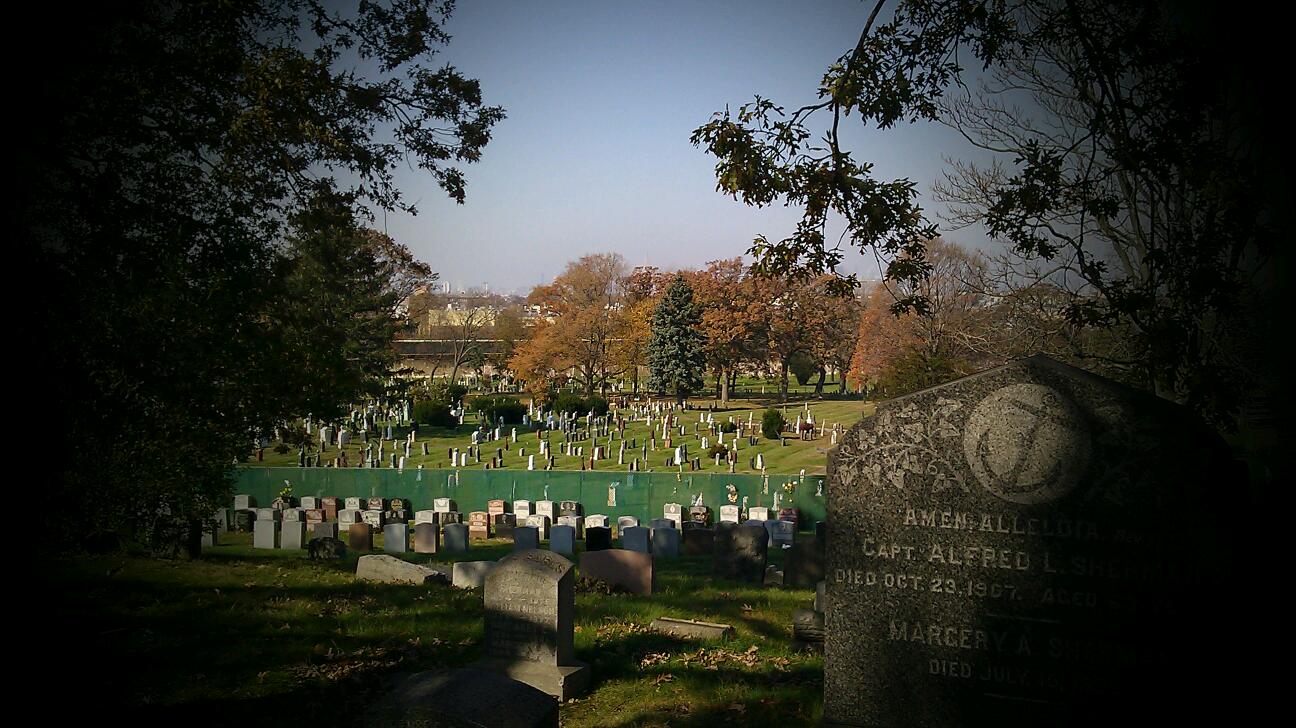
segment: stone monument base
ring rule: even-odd
[[[584,694],[589,685],[591,672],[588,664],[578,661],[571,665],[553,666],[521,661],[494,659],[484,659],[472,664],[471,668],[489,670],[526,684],[555,697],[561,702]]]

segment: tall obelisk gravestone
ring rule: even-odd
[[[1224,658],[1229,610],[1237,611],[1237,592],[1224,588],[1231,541],[1221,535],[1234,467],[1223,441],[1183,408],[1039,355],[888,402],[849,432],[829,461],[824,724],[863,726],[1129,724],[1140,719],[1149,725],[1189,717],[1209,700],[1228,700],[1235,660]]]

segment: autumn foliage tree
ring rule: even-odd
[[[610,382],[621,370],[616,360],[616,347],[625,329],[625,314],[622,306],[626,274],[624,260],[619,254],[598,254],[585,256],[568,264],[562,273],[550,284],[535,288],[527,300],[540,307],[547,323],[536,327],[529,340],[519,346],[509,366],[527,379],[549,373],[537,380],[559,385],[569,372],[589,397],[597,391],[605,396]],[[527,387],[535,393],[534,384]]]
[[[759,294],[760,289],[740,257],[709,262],[705,270],[688,273],[697,303],[703,308],[701,328],[707,338],[705,350],[708,364],[717,375],[720,402],[728,403],[731,383],[744,363],[759,360],[765,352],[764,325],[768,320],[768,300],[762,300]]]

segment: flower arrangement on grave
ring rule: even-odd
[[[738,496],[736,487],[729,483],[726,487],[727,494],[727,498],[730,503],[736,503],[738,500]]]
[[[793,501],[797,484],[795,481],[788,481],[783,485],[783,489],[787,496],[789,502]]]
[[[279,490],[278,495],[271,507],[277,509],[284,509],[291,507],[291,502],[293,490],[292,486],[288,481],[284,481],[284,487]]]

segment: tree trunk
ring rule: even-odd
[[[819,377],[815,387],[815,395],[818,397],[822,397],[826,374],[826,368],[822,364],[819,368],[818,373]]]
[[[786,403],[788,395],[788,389],[789,359],[785,357],[781,359],[780,390],[780,401]]]
[[[719,377],[720,387],[720,401],[722,405],[727,405],[729,399],[730,387],[730,373],[728,369],[722,369],[720,379]]]
[[[839,367],[838,371],[839,379],[839,394],[846,394],[847,390],[847,383],[846,370]]]

